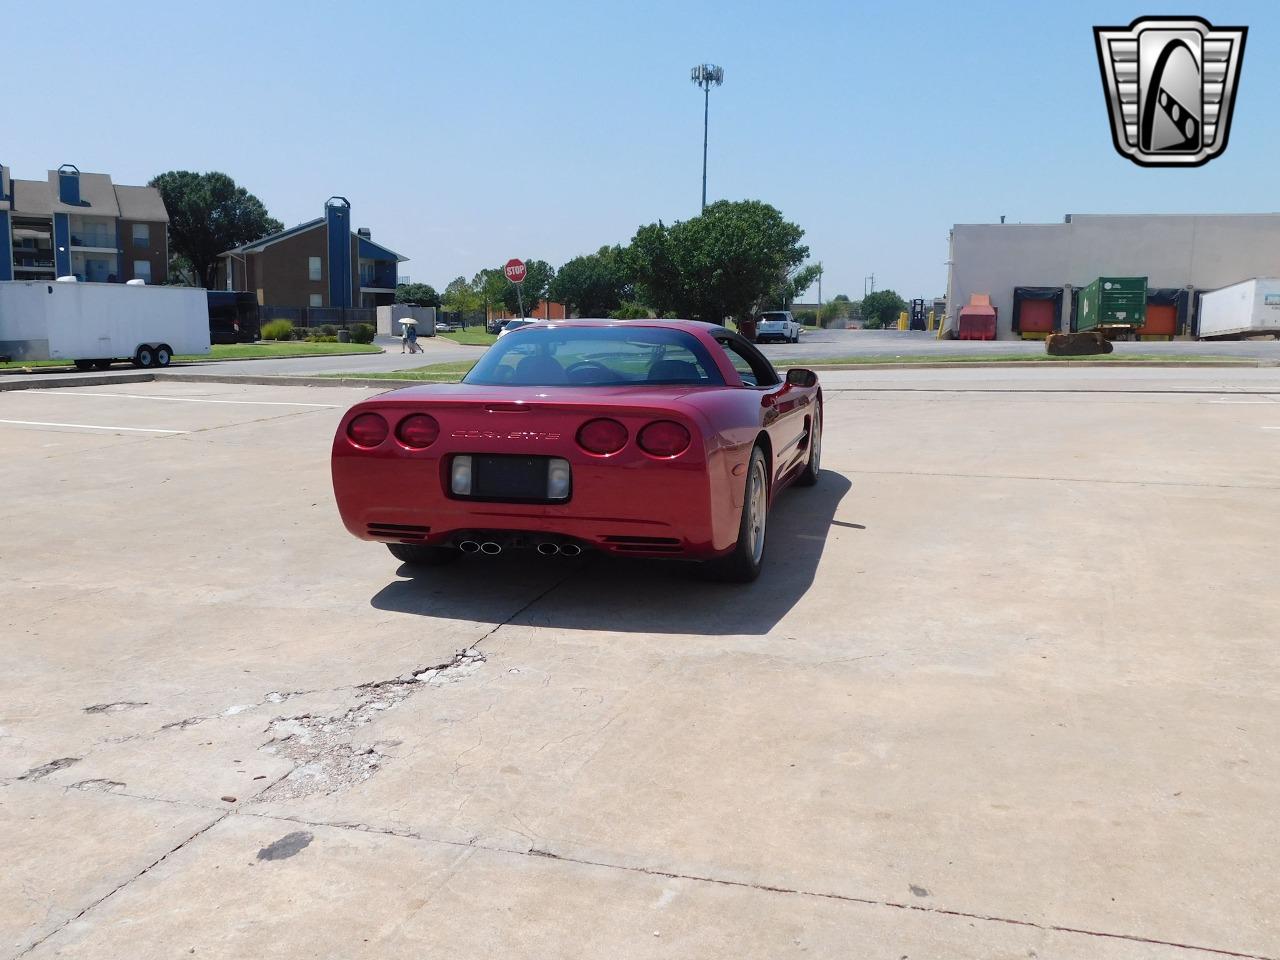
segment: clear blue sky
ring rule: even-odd
[[[694,216],[700,200],[702,96],[687,79],[690,66],[706,60],[725,67],[725,85],[712,93],[709,198],[762,198],[804,227],[813,257],[826,265],[823,294],[860,296],[866,275],[910,298],[944,291],[948,228],[955,222],[1058,221],[1067,212],[1250,212],[1280,210],[1280,58],[1275,57],[1280,10],[1273,2],[1202,3],[1196,7],[1087,3],[652,2],[423,3],[227,2],[212,6],[135,2],[109,7],[72,1],[51,10],[34,3],[5,5],[4,76],[8,84],[0,159],[24,179],[66,162],[134,184],[174,168],[226,171],[288,225],[316,216],[332,193],[350,197],[356,223],[411,259],[402,272],[437,286],[518,255],[560,262],[605,243],[626,242],[640,223]],[[1115,155],[1105,115],[1091,26],[1127,23],[1138,15],[1184,13],[1251,27],[1230,145],[1224,156],[1195,170],[1142,170]]]

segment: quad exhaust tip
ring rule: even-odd
[[[458,545],[459,549],[464,553],[474,553],[481,550],[481,545],[477,542],[473,540],[463,540]]]
[[[543,556],[553,556],[561,552],[561,547],[557,543],[551,542],[544,542],[539,544],[536,549],[539,554]]]
[[[492,541],[487,541],[480,545],[481,552],[491,556],[500,554],[503,551],[501,545]]]

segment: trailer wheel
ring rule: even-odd
[[[167,344],[162,343],[155,349],[154,356],[154,365],[161,368],[169,366],[172,358],[172,348]]]
[[[149,368],[155,365],[155,354],[153,350],[150,346],[143,344],[138,347],[133,359],[134,365],[141,368]]]
[[[75,369],[82,372],[91,370],[94,363],[90,360],[86,360],[78,359],[74,361]]]

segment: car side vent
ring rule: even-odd
[[[607,536],[602,539],[618,552],[674,554],[684,552],[680,540],[676,538],[631,536]]]
[[[386,523],[369,523],[367,529],[369,534],[376,537],[395,538],[405,542],[422,541],[431,529],[427,526]]]

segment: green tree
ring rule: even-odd
[[[485,313],[486,322],[490,319],[491,311],[503,304],[503,298],[509,283],[501,269],[482,269],[471,279],[471,287]]]
[[[639,228],[628,247],[623,250],[622,257],[624,268],[634,287],[639,300],[653,309],[658,316],[665,316],[675,311],[677,302],[682,299],[682,285],[679,269],[675,261],[669,229],[662,221]]]
[[[481,300],[465,277],[459,276],[450,282],[446,287],[440,301],[444,311],[466,313],[479,310],[483,305]]]
[[[606,317],[635,295],[629,277],[622,250],[619,246],[603,246],[595,253],[572,258],[558,270],[548,289],[548,299],[574,307],[581,317]]]
[[[804,230],[784,219],[774,207],[759,201],[720,201],[707,207],[701,215],[666,227],[661,222],[641,228],[633,239],[628,257],[639,294],[661,315],[672,309],[686,318],[722,323],[728,318],[742,319],[757,311],[779,287],[796,273],[808,254],[808,248],[800,243]]]
[[[865,327],[877,329],[896,325],[900,313],[907,309],[907,303],[894,290],[886,289],[868,294],[860,303],[861,314]]]
[[[422,283],[406,283],[396,286],[394,302],[400,304],[405,303],[416,304],[422,306],[440,307],[442,302],[439,294],[430,284]]]
[[[508,283],[502,294],[503,303],[508,312],[519,315],[521,302],[526,313],[532,310],[539,301],[547,299],[548,289],[555,276],[555,270],[545,261],[533,259],[524,260],[526,267],[526,275],[518,295],[515,284]]]
[[[823,268],[819,262],[796,268],[783,276],[778,286],[766,299],[765,307],[786,310],[807,290],[814,285],[822,274]]]
[[[258,240],[283,228],[281,222],[269,216],[263,203],[225,174],[216,172],[169,171],[154,177],[149,184],[159,190],[169,216],[169,238],[172,251],[185,258],[196,281],[208,290],[214,288],[219,254],[237,246]]]

